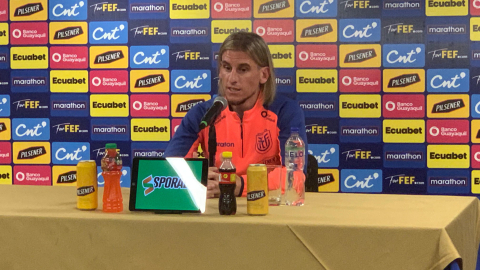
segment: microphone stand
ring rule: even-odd
[[[209,158],[208,156],[209,167],[215,166],[215,157],[217,149],[217,145],[216,132],[215,126],[216,116],[215,118],[212,122],[212,125],[210,125],[209,130],[208,148]]]

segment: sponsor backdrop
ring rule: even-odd
[[[256,32],[268,42],[275,64],[279,93],[297,100],[305,113],[309,151],[318,161],[318,190],[322,192],[347,192],[474,195],[480,193],[480,0],[158,0],[0,0],[0,184],[29,185],[75,185],[75,165],[78,161],[92,159],[99,162],[104,153],[105,142],[116,142],[123,156],[122,186],[130,186],[130,171],[133,157],[162,157],[166,146],[183,117],[194,105],[210,99],[217,92],[216,59],[219,46],[230,33],[241,31]]]

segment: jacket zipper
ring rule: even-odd
[[[241,130],[241,140],[242,148],[241,155],[242,159],[244,157],[243,154],[243,123],[242,119],[240,124]]]

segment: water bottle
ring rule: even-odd
[[[120,183],[122,164],[122,162],[120,154],[115,143],[107,143],[105,147],[105,155],[101,161],[102,175],[105,181],[103,197],[103,212],[111,212],[109,213],[122,212],[123,210],[123,201]]]
[[[286,142],[285,147],[285,164],[286,168],[285,195],[285,204],[293,206],[301,206],[304,204],[305,186],[304,163],[305,165],[305,144],[299,135],[299,128],[296,127],[292,127],[290,136]]]

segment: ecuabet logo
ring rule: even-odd
[[[432,92],[469,92],[469,69],[427,69],[427,91]]]
[[[383,63],[384,67],[399,67],[403,68],[408,67],[424,67],[425,63],[425,44],[387,44],[383,46]]]
[[[388,95],[383,95],[383,107],[382,114],[384,118],[423,118],[425,115],[425,99],[424,95],[390,95],[386,94]]]
[[[425,142],[425,120],[383,120],[383,141],[386,143],[421,143]]]
[[[427,143],[469,143],[469,120],[460,120],[427,120]],[[472,137],[478,134],[473,134],[473,124],[472,127]],[[471,142],[474,142],[473,137]]]
[[[50,166],[17,166],[17,165],[13,167],[13,185],[42,185],[51,186],[51,171],[52,171]]]
[[[365,193],[382,192],[382,170],[375,170],[361,169],[355,170],[345,169],[341,171],[341,192],[360,192]]]
[[[48,5],[47,0],[38,0],[34,1],[28,0],[17,0],[13,1],[9,1],[10,9],[10,21],[46,21],[48,17]]]
[[[120,20],[128,20],[128,0],[88,0],[88,18],[94,21],[101,20],[107,21]]]
[[[172,80],[171,91],[179,93],[200,92],[207,93],[211,91],[211,70],[172,70],[171,76]]]
[[[209,18],[210,12],[210,1],[202,0],[170,0],[170,19],[205,19]]]
[[[339,74],[340,79],[339,88],[339,92],[362,93],[362,92],[369,93],[380,92],[381,88],[381,83],[380,85],[381,77],[381,71],[378,69],[340,69]]]
[[[468,15],[468,4],[466,0],[428,0],[426,7],[426,16],[463,16]]]
[[[90,95],[90,113],[92,117],[127,117],[129,114],[129,99],[128,95],[120,95],[122,94],[114,95],[103,95],[100,94],[96,95]]]
[[[294,20],[255,20],[253,24],[253,28],[255,33],[262,37],[265,41],[269,43],[274,42],[293,42],[294,38]]]
[[[377,44],[367,44],[365,45],[340,45],[340,54],[339,58],[340,62],[340,67],[353,68],[381,67],[381,46]]]
[[[338,61],[337,56],[338,54],[336,45],[304,45],[300,44],[302,45],[297,45],[296,50],[297,54],[296,61],[296,66],[300,68],[334,68],[338,66]]]
[[[42,45],[48,43],[48,24],[45,22],[27,22],[23,23],[10,23],[10,41],[12,45],[38,45],[36,44]]]
[[[428,168],[469,168],[470,164],[470,149],[469,145],[427,145],[427,164]]]
[[[318,69],[314,70],[308,69],[297,69],[297,92],[337,92],[338,87],[338,83],[337,70],[333,69]]]
[[[130,68],[169,68],[169,46],[130,46]]]
[[[84,92],[84,93],[88,92],[88,70],[52,70],[50,73],[50,88],[51,92],[65,92],[69,93],[80,92]]]
[[[381,31],[381,23],[380,19],[344,19],[339,21],[339,34],[341,42],[376,42],[380,41]]]
[[[88,5],[87,0],[49,0],[49,19],[52,20],[87,20]]]
[[[308,154],[313,155],[317,161],[319,167],[324,168],[328,167],[335,168],[339,166],[339,159],[340,153],[338,144],[310,144],[309,147]]]
[[[13,155],[14,159],[13,160],[15,164],[50,164],[50,142],[13,142]]]
[[[469,95],[427,95],[427,118],[467,118],[469,115],[469,106],[470,108],[469,99]]]
[[[302,18],[312,18],[333,17],[337,17],[337,0],[299,0],[295,2],[296,16]]]
[[[89,76],[90,74],[90,85],[89,90],[93,93],[124,93],[128,92],[128,70],[91,70]]]
[[[50,120],[47,118],[13,118],[12,121],[12,138],[15,140],[21,140],[26,141],[30,140],[33,141],[50,140]]]
[[[295,64],[295,50],[293,45],[268,45],[269,48],[271,53],[273,62],[275,67],[282,68],[293,68]]]
[[[48,69],[48,47],[12,47],[11,50],[10,55],[11,69]]]
[[[64,46],[60,47],[50,47],[50,67],[53,69],[88,69],[88,48],[85,46]]]
[[[123,68],[128,68],[128,46],[90,46],[90,68],[97,69]]]
[[[252,15],[252,1],[246,0],[238,0],[234,1],[224,0],[216,0],[212,2],[212,13],[211,15],[213,19],[228,18],[250,18]]]
[[[132,117],[168,117],[170,114],[170,95],[160,94],[158,95],[152,94],[135,95],[135,94],[130,96],[130,112]]]
[[[89,22],[89,44],[124,44],[128,43],[128,23],[125,21],[115,21],[111,22]]]
[[[164,119],[150,118],[146,119],[138,118],[132,118],[131,121],[131,137],[132,141],[170,141],[170,119]]]
[[[381,115],[381,99],[380,95],[340,95],[340,117],[345,118],[379,118]]]
[[[211,24],[211,32],[212,30],[211,41],[213,43],[221,43],[231,34],[238,32],[252,32],[252,24],[251,20],[213,20]]]
[[[84,160],[90,160],[90,144],[86,142],[52,142],[52,164],[65,164],[76,165],[79,161]]]

